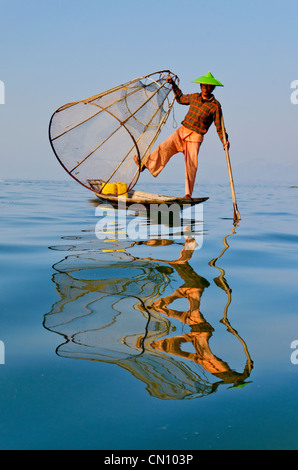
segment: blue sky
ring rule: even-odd
[[[0,79],[5,85],[5,104],[0,104],[0,178],[65,179],[69,178],[55,158],[48,141],[48,123],[53,112],[63,104],[85,98],[137,77],[159,70],[168,69],[179,76],[181,89],[185,93],[197,92],[198,86],[191,80],[210,71],[226,86],[216,89],[215,95],[222,105],[231,144],[230,155],[236,184],[256,182],[278,182],[298,185],[297,136],[298,106],[291,103],[291,82],[298,79],[297,54],[297,20],[298,6],[296,1],[254,0],[244,2],[232,0],[207,2],[198,0],[170,1],[153,0],[149,1],[53,0],[0,0],[0,46],[1,56]],[[206,137],[199,156],[199,179],[202,183],[227,181],[225,155],[213,126]],[[168,168],[159,177],[159,181],[180,181],[184,170],[182,154],[171,161]],[[179,124],[188,108],[175,104],[175,118]],[[162,138],[167,137],[173,130],[171,116],[162,132]],[[145,172],[142,181],[153,181]]]

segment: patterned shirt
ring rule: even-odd
[[[213,121],[214,123],[221,142],[224,143],[223,139],[221,121],[222,112],[220,103],[215,98],[213,94],[209,100],[203,100],[201,93],[196,93],[184,95],[177,85],[173,83],[173,89],[177,102],[184,105],[190,105],[189,111],[182,122],[182,125],[202,135],[206,134]],[[228,141],[228,135],[226,132],[226,138]]]

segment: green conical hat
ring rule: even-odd
[[[211,73],[212,72],[208,72],[207,74],[198,78],[192,81],[195,83],[199,83],[212,85],[217,86],[224,86],[223,84],[216,79],[214,77]]]

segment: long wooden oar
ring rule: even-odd
[[[227,145],[226,133],[225,128],[223,117],[223,116],[221,118],[221,122],[223,137],[225,148],[226,157],[228,169],[230,183],[234,210],[234,222],[235,222],[241,219],[241,218],[237,205],[235,191],[232,172],[230,159],[229,152]]]

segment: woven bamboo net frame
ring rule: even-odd
[[[168,118],[174,103],[174,96],[172,92],[172,87],[166,80],[168,76],[177,82],[178,78],[167,69],[140,77],[91,97],[64,105],[55,111],[51,118],[49,128],[49,137],[52,148],[58,160],[69,175],[86,187],[98,193],[102,191],[107,183],[124,182],[129,190],[134,187],[139,177],[141,163],[150,152]]]

